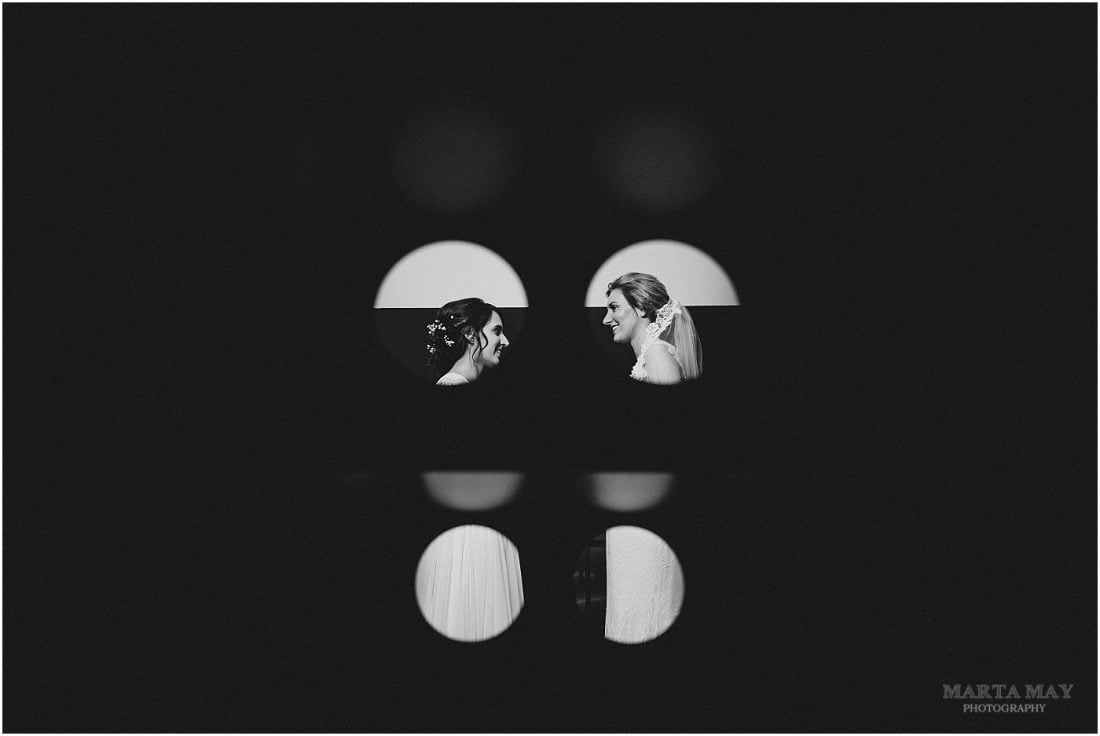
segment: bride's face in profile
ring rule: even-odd
[[[475,359],[484,367],[496,367],[499,363],[503,350],[510,344],[505,335],[501,317],[494,311],[482,330],[482,343],[485,347],[479,352],[474,352]]]
[[[638,312],[629,305],[620,289],[615,289],[607,296],[607,312],[602,323],[610,328],[613,341],[617,343],[630,343],[633,337],[645,330],[646,322]]]

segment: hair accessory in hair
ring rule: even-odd
[[[442,333],[442,337],[444,344],[448,347],[452,347],[456,344],[454,339],[448,335],[447,328],[441,321],[435,320],[426,326],[427,331],[432,339],[436,339],[436,332]],[[429,352],[434,354],[435,349],[429,344]]]
[[[655,341],[670,325],[675,315],[682,314],[680,304],[674,299],[670,299],[670,301],[658,309],[655,316],[655,321],[648,325],[645,329],[645,336],[646,344]]]
[[[662,332],[668,327],[672,320],[674,315],[681,314],[680,304],[675,299],[671,299],[668,303],[658,309],[656,313],[656,323],[659,327],[659,331]]]

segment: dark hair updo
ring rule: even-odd
[[[621,290],[628,305],[637,310],[641,310],[646,318],[652,321],[656,319],[656,311],[671,301],[666,288],[656,277],[645,273],[629,272],[617,278],[609,284],[605,296],[610,296],[611,292],[617,289]]]
[[[434,320],[427,325],[427,365],[435,380],[446,374],[463,355],[469,340],[475,340],[475,354],[480,352],[488,345],[481,331],[491,318],[493,313],[498,311],[496,307],[479,298],[474,297],[448,302],[438,310]]]

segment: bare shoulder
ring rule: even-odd
[[[658,342],[650,347],[646,352],[645,357],[646,368],[650,383],[667,384],[679,383],[681,379],[679,364],[671,353],[672,347],[666,343]]]
[[[469,383],[467,379],[459,374],[451,372],[441,377],[436,383],[436,385],[443,386],[450,386],[461,385]]]

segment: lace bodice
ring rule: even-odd
[[[607,605],[605,623],[605,637],[620,643],[640,643],[661,635],[674,621],[680,612],[684,595],[683,573],[673,550],[657,535],[642,528],[630,526],[617,526],[607,530],[605,539],[606,549],[606,577]]]
[[[650,335],[647,327],[647,334],[630,374],[630,378],[644,382],[648,380],[648,372],[646,368],[645,357],[647,351],[654,345],[658,345],[666,349],[675,359],[680,369],[682,376],[683,372],[683,366],[681,358],[676,348],[669,343],[656,338],[656,334]]]

